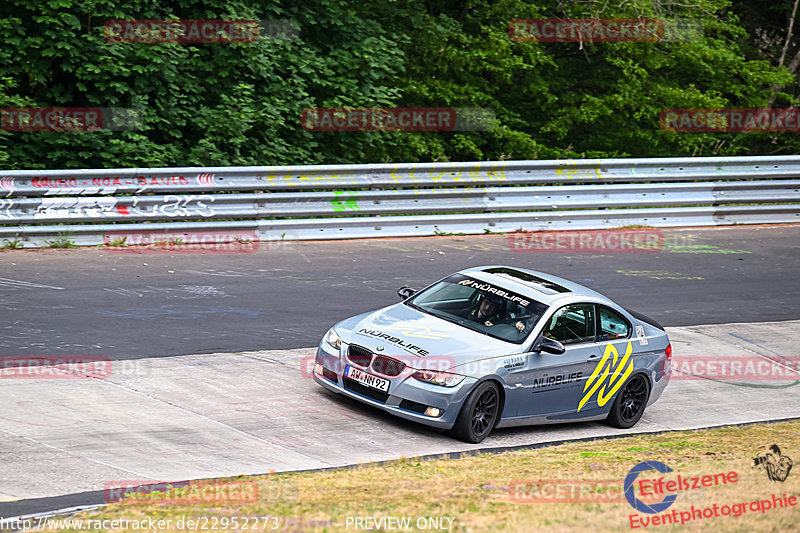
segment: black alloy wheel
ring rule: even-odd
[[[470,395],[463,405],[452,431],[455,436],[462,440],[472,443],[478,443],[485,439],[494,427],[497,421],[500,411],[500,393],[496,384],[490,380],[478,386]]]
[[[629,379],[623,386],[614,403],[607,419],[612,426],[624,429],[629,428],[636,424],[643,414],[646,406],[649,393],[649,385],[645,376],[641,374],[636,374]]]

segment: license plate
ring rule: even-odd
[[[389,380],[385,379],[369,374],[347,365],[345,369],[344,376],[368,386],[385,392],[388,392],[390,384]]]

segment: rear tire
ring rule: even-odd
[[[464,403],[451,432],[456,437],[466,442],[473,443],[478,443],[485,439],[494,427],[499,417],[500,411],[500,392],[498,387],[493,381],[486,381],[478,386],[469,396]]]
[[[649,397],[649,383],[645,376],[641,374],[636,374],[629,379],[623,386],[610,410],[607,421],[611,426],[623,429],[627,429],[635,425],[639,420],[643,414]]]

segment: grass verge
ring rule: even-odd
[[[754,458],[770,453],[769,447],[777,443],[785,457],[800,458],[800,420],[780,423],[677,432],[572,443],[538,449],[425,461],[403,459],[387,464],[319,472],[292,473],[236,478],[236,482],[256,482],[259,490],[256,502],[241,504],[169,504],[157,503],[113,504],[97,512],[77,514],[74,519],[171,520],[172,528],[137,529],[141,531],[186,531],[175,527],[179,519],[228,519],[226,531],[471,531],[531,532],[536,531],[604,532],[609,531],[650,531],[781,532],[796,531],[800,520],[800,505],[762,510],[749,507],[737,517],[734,504],[771,499],[773,495],[800,496],[800,471],[791,471],[785,482],[770,481],[764,466],[754,466]],[[588,497],[597,501],[565,503],[523,503],[515,500],[521,495],[528,498],[549,493],[538,480],[591,483],[617,480],[620,486],[632,467],[643,461],[660,461],[674,470],[667,474],[642,473],[640,478],[673,480],[735,472],[736,482],[678,491],[676,502],[658,515],[637,512],[622,496],[608,503],[609,493]],[[674,513],[679,524],[631,528],[631,515],[650,519]],[[681,513],[713,506],[717,504],[720,517],[697,518],[680,525]],[[278,517],[277,521],[260,520],[255,528],[231,526],[232,517]],[[409,527],[398,527],[398,522],[364,522],[364,517],[408,519]],[[50,531],[76,531],[80,529],[50,527]],[[641,496],[641,486],[634,484],[636,495]],[[723,517],[724,505],[729,507],[730,514]],[[569,489],[561,492],[569,499]],[[362,518],[360,528],[355,518]]]

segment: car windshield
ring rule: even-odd
[[[547,308],[545,304],[496,285],[461,274],[454,274],[421,292],[405,302],[417,309],[468,328],[505,341],[519,344],[525,340]]]

